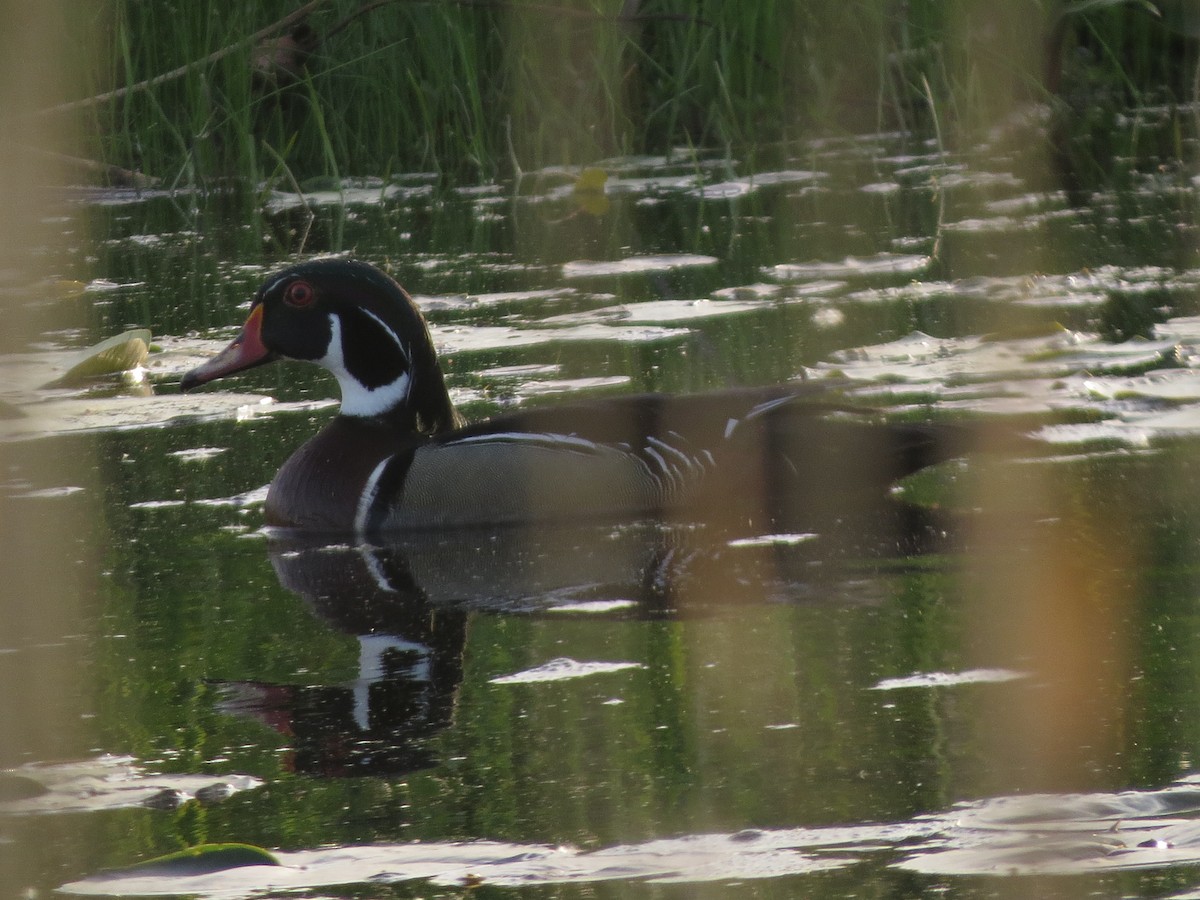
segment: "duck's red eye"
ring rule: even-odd
[[[289,305],[295,307],[308,307],[315,301],[315,293],[311,285],[305,281],[296,281],[287,286],[284,296],[284,301]]]

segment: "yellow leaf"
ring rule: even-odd
[[[594,167],[588,167],[581,172],[575,183],[575,193],[596,192],[603,192],[608,178],[607,172],[602,169]]]
[[[604,214],[609,208],[610,202],[604,190],[608,177],[608,173],[599,168],[592,167],[582,170],[574,185],[574,194],[578,203],[585,212],[598,216]]]

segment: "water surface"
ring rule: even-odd
[[[887,134],[789,147],[768,165],[691,154],[607,161],[606,206],[583,203],[572,171],[535,173],[516,185],[445,186],[432,176],[353,181],[323,195],[68,193],[52,213],[69,236],[62,283],[31,288],[28,303],[77,327],[7,340],[1,430],[13,452],[0,486],[14,509],[35,519],[51,504],[88,523],[89,540],[61,552],[89,589],[90,605],[56,634],[0,640],[0,678],[51,667],[77,672],[74,688],[55,700],[82,728],[57,740],[31,734],[2,784],[0,849],[42,860],[37,890],[202,896],[427,896],[492,885],[497,894],[919,895],[1192,896],[1197,869],[1195,759],[1200,743],[1196,534],[1199,322],[1192,185],[1182,173],[1146,165],[1079,208],[1031,175],[1032,161],[1003,142],[960,156]],[[932,553],[905,556],[804,532],[714,540],[696,529],[636,524],[415,536],[396,546],[313,546],[277,540],[262,531],[262,491],[289,452],[335,413],[333,380],[294,362],[266,367],[199,394],[178,396],[178,377],[234,335],[256,284],[293,253],[348,252],[383,265],[413,292],[429,318],[454,397],[470,416],[571,397],[649,390],[682,391],[807,379],[849,380],[845,396],[894,418],[964,421],[1035,436],[1017,457],[984,453],[914,480],[904,496],[949,512],[963,527]],[[78,349],[133,327],[151,329],[155,346],[137,374],[48,387]],[[267,847],[282,865],[101,875],[194,844],[228,842]],[[40,458],[80,459],[71,483],[40,481]]]

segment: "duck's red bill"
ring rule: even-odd
[[[274,354],[264,346],[262,339],[262,304],[255,306],[245,323],[240,334],[214,358],[187,373],[180,382],[181,390],[185,391],[216,379],[261,365],[274,359]]]

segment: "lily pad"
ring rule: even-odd
[[[557,658],[537,667],[508,675],[498,676],[488,680],[490,684],[514,684],[559,681],[643,667],[635,662],[580,661],[562,657]]]
[[[60,386],[75,385],[92,378],[123,372],[135,368],[145,361],[149,353],[151,334],[148,329],[135,329],[107,339],[84,350],[68,363],[68,371],[51,383]]]
[[[267,850],[253,845],[237,843],[219,843],[215,844],[203,844],[145,861],[112,873],[114,875],[178,875],[182,876],[208,874],[246,866],[280,866],[279,860]]]
[[[175,420],[209,421],[231,419],[242,421],[284,412],[316,410],[336,404],[335,399],[278,403],[262,395],[210,392],[203,394],[142,397],[74,398],[47,401],[30,407],[32,414],[22,418],[0,421],[0,441],[26,440],[70,432],[92,431],[96,432],[161,427]]]
[[[565,263],[562,268],[563,278],[605,277],[664,272],[680,268],[701,267],[715,265],[718,261],[715,257],[698,254],[681,254],[635,255],[618,260],[599,261],[585,260],[578,260]]]
[[[1079,874],[1195,865],[1200,856],[1194,814],[1200,807],[1200,791],[1193,776],[1159,790],[1110,793],[1025,795],[987,798],[897,823],[745,830],[737,832],[688,834],[583,851],[570,847],[476,841],[335,846],[274,854],[246,845],[217,845],[188,859],[177,853],[121,872],[109,872],[61,886],[63,893],[109,896],[190,896],[229,899],[342,885],[383,885],[422,880],[443,887],[581,885],[606,881],[691,884],[800,875],[843,868],[890,849],[907,855],[890,865],[906,870],[941,875]],[[189,871],[179,868],[198,863],[215,868]]]
[[[423,880],[445,887],[509,886],[521,887],[618,881],[646,881],[660,883],[690,883],[767,878],[824,871],[843,867],[855,861],[850,854],[835,855],[827,851],[857,841],[876,847],[882,841],[930,837],[933,829],[923,824],[915,827],[873,826],[688,835],[584,852],[569,847],[480,841],[328,847],[309,851],[277,853],[278,865],[256,868],[252,865],[199,874],[108,873],[61,886],[63,893],[108,896],[192,896],[225,899],[259,897],[268,891],[281,892],[352,884],[377,885]],[[825,852],[803,852],[809,846]]]
[[[732,299],[712,300],[702,298],[693,300],[655,300],[611,306],[548,317],[544,323],[556,325],[603,323],[673,323],[717,316],[726,316],[760,309],[768,305],[769,301],[761,300],[738,300]]]
[[[915,275],[931,267],[932,259],[926,255],[898,254],[882,252],[869,257],[847,257],[839,262],[818,261],[803,263],[784,263],[767,270],[766,274],[785,281],[814,279],[843,278],[888,275]]]
[[[246,775],[153,774],[147,772],[130,757],[103,755],[92,759],[56,764],[33,763],[0,772],[0,781],[4,786],[0,803],[0,816],[93,812],[150,805],[165,792],[172,792],[182,800],[203,796],[205,800],[222,799],[217,793],[226,795],[259,787],[262,783],[259,779]],[[228,786],[228,791],[214,792],[214,785]]]
[[[1026,677],[1023,673],[1007,669],[992,668],[990,669],[975,669],[959,672],[932,672],[918,673],[908,676],[883,679],[873,686],[872,690],[886,691],[907,688],[925,688],[987,683],[1001,683]]]

